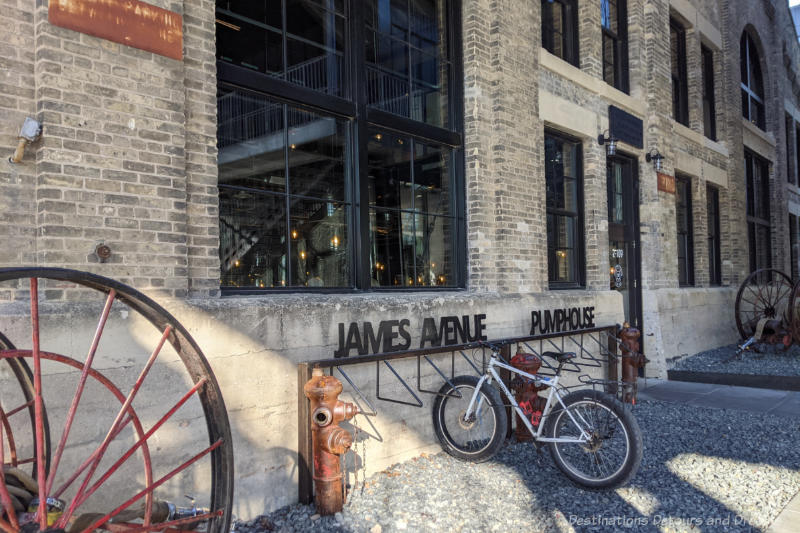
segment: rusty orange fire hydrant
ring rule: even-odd
[[[344,502],[344,490],[340,456],[347,452],[353,443],[353,438],[348,431],[338,426],[339,422],[353,418],[359,412],[355,404],[339,401],[338,396],[343,390],[341,382],[332,376],[324,375],[322,368],[313,368],[312,377],[304,386],[304,392],[310,401],[312,439],[314,459],[313,477],[315,488],[315,504],[318,512],[322,515],[331,515],[342,510]]]
[[[623,397],[623,402],[636,404],[638,369],[644,367],[647,360],[644,355],[640,351],[640,346],[639,339],[641,335],[639,330],[625,323],[619,335],[621,340],[622,366],[622,380],[624,384]]]

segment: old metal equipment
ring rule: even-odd
[[[539,391],[547,389],[543,386],[539,386],[532,380],[517,375],[510,383],[510,388],[515,392],[515,399],[534,427],[538,427],[547,399],[539,395]],[[542,365],[541,358],[533,354],[525,353],[519,349],[511,359],[510,364],[514,367],[530,374],[537,374]],[[530,441],[532,437],[519,417],[515,412],[516,420],[515,434],[517,442]]]
[[[0,530],[7,533],[59,530],[75,533],[98,530],[147,532],[185,529],[227,533],[230,526],[233,489],[232,441],[226,409],[213,372],[196,342],[176,319],[147,296],[115,280],[83,272],[50,268],[0,269],[0,292],[27,300],[8,305],[0,329],[0,370],[11,369],[0,373],[0,462],[3,466],[0,481]],[[89,316],[96,310],[97,323],[72,324]],[[194,494],[190,506],[178,507],[187,493]],[[70,306],[55,305],[52,300],[66,295]],[[95,333],[83,339],[79,333],[89,324]]]
[[[742,352],[759,343],[774,345],[782,344],[786,350],[796,340],[800,338],[794,335],[795,330],[800,334],[800,326],[795,326],[794,322],[800,320],[797,312],[793,312],[795,299],[798,288],[787,275],[777,269],[761,269],[753,272],[747,277],[738,290],[735,306],[735,315],[737,328],[743,342],[734,357],[740,356]]]
[[[312,377],[303,387],[304,393],[310,402],[312,442],[314,459],[313,475],[315,490],[315,505],[320,515],[331,515],[342,510],[345,498],[343,478],[340,457],[349,450],[353,443],[352,435],[346,430],[338,426],[339,422],[351,419],[359,412],[355,404],[339,401],[338,397],[343,388],[342,383],[333,376],[325,376],[321,368],[313,368]]]

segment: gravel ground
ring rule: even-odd
[[[676,362],[671,369],[678,370],[740,374],[752,374],[794,376],[800,376],[800,346],[793,345],[785,352],[782,345],[778,346],[759,345],[760,353],[749,351],[744,352],[741,357],[727,362],[723,362],[735,354],[737,347],[735,344],[698,353],[684,358]]]
[[[644,456],[641,468],[630,485],[613,491],[593,492],[576,487],[556,469],[546,449],[539,456],[531,444],[506,445],[493,460],[479,465],[461,462],[443,453],[415,458],[369,477],[363,491],[356,489],[341,514],[320,518],[312,506],[293,505],[249,522],[236,522],[234,528],[240,533],[321,531],[326,532],[441,532],[634,531],[761,531],[769,525],[800,488],[800,448],[797,444],[800,422],[796,419],[752,414],[740,411],[701,408],[653,401],[641,401],[634,412],[644,433]]]

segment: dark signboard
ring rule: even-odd
[[[635,116],[612,105],[609,108],[609,132],[611,136],[625,143],[637,148],[643,148],[643,121]]]
[[[175,59],[182,59],[183,52],[182,15],[138,0],[50,0],[48,18],[51,24]]]

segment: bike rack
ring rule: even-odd
[[[377,416],[377,409],[342,367],[376,363],[376,400],[421,408],[425,405],[417,392],[438,395],[437,391],[422,388],[421,381],[422,358],[426,361],[445,382],[452,384],[457,352],[468,363],[476,375],[480,375],[487,361],[485,347],[474,342],[470,343],[367,355],[306,361],[298,364],[298,482],[299,502],[306,504],[313,501],[313,481],[310,467],[313,455],[309,417],[309,403],[303,393],[303,387],[310,378],[314,367],[327,368],[330,375],[337,371],[347,382],[355,394],[371,411],[360,413],[369,416]],[[502,346],[501,355],[507,360],[511,358],[511,345],[517,345],[542,358],[542,367],[539,372],[544,375],[553,375],[556,369],[548,360],[540,355],[546,351],[575,351],[577,358],[564,366],[561,371],[580,372],[586,368],[599,368],[606,363],[608,380],[617,381],[619,374],[618,365],[620,341],[616,337],[616,326],[605,326],[580,330],[494,340],[489,342]],[[380,395],[381,373],[381,364],[385,365],[415,401],[384,397]],[[417,357],[416,381],[416,393],[388,361]],[[450,356],[450,378],[429,356],[449,352]],[[481,348],[481,368],[466,354],[466,350],[473,350]],[[560,339],[560,343],[553,341]]]

